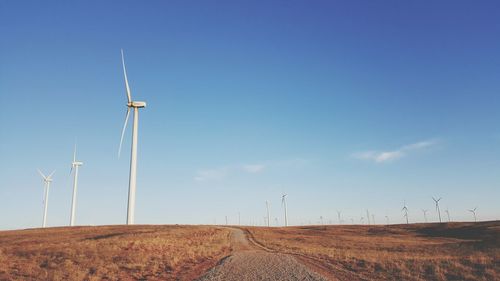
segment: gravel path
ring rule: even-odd
[[[258,280],[327,280],[327,279],[312,271],[293,257],[289,255],[277,253],[270,253],[252,246],[247,239],[243,231],[239,229],[232,229],[232,242],[234,253],[219,262],[217,266],[213,268],[198,280],[202,281],[223,280],[253,281]]]

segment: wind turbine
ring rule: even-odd
[[[47,215],[48,203],[48,199],[50,184],[52,182],[52,178],[51,178],[55,171],[55,169],[49,176],[45,176],[38,168],[38,171],[42,178],[43,178],[45,191],[44,210],[43,220],[42,227],[44,228],[46,227]]]
[[[284,207],[284,215],[285,223],[285,227],[288,226],[287,210],[286,199],[287,194],[283,194],[282,197],[282,204]]]
[[[435,199],[433,196],[432,198],[435,202],[437,213],[438,211],[439,220],[440,224],[442,222],[440,212],[439,206],[439,202],[442,198],[440,197],[439,199]]]
[[[267,226],[270,227],[270,214],[269,207],[269,203],[266,199],[266,203],[267,217]]]
[[[376,225],[375,224],[375,218],[374,214],[371,214],[372,218],[372,224]]]
[[[389,225],[390,223],[389,218],[386,214],[385,219],[386,217],[386,224]]]
[[[475,209],[469,209],[468,211],[472,213],[474,218],[474,222],[477,222],[476,211],[477,207],[473,208]]]
[[[409,224],[408,217],[408,209],[404,200],[404,208],[403,206],[402,211],[404,211],[404,216],[406,219],[406,223]]]
[[[426,209],[422,209],[422,211],[424,215],[424,219],[426,223],[428,222],[426,214],[428,210]]]
[[[76,158],[76,143],[75,143],[73,159],[71,166],[70,174],[74,171],[73,193],[72,198],[71,214],[70,221],[70,226],[74,226],[75,218],[76,200],[77,188],[78,176],[78,172],[79,166],[83,165],[83,162],[77,161]]]
[[[129,116],[131,109],[133,109],[133,122],[132,135],[131,154],[130,163],[129,186],[128,202],[127,211],[127,225],[134,224],[135,205],[136,185],[137,151],[138,131],[138,127],[139,123],[138,120],[139,108],[146,108],[146,102],[140,101],[133,101],[131,95],[126,72],[123,50],[121,50],[123,71],[124,73],[125,83],[127,98],[127,110],[126,114],[125,121],[122,131],[118,155],[120,156],[123,139],[124,135],[127,125]]]
[[[448,208],[445,210],[445,211],[447,215],[448,221],[449,222],[451,222],[450,216]]]
[[[370,215],[368,209],[366,209],[367,220],[367,224],[370,225]]]
[[[341,211],[337,210],[338,219],[338,223],[341,224],[342,224],[341,215]]]
[[[324,225],[323,218],[323,216],[320,216],[320,219],[321,225]]]

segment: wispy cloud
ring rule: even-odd
[[[263,164],[250,164],[246,165],[243,165],[241,168],[245,171],[249,173],[257,173],[262,172],[265,168],[266,166]]]
[[[237,174],[255,174],[264,172],[271,169],[282,169],[299,168],[304,166],[308,164],[310,160],[299,158],[289,159],[291,160],[270,161],[266,161],[259,163],[241,164],[224,166],[222,167],[207,169],[202,169],[197,171],[195,177],[194,175],[194,180],[198,182],[215,181],[219,181],[224,179],[232,175]]]
[[[410,144],[402,146],[398,149],[389,151],[371,151],[359,152],[352,154],[352,157],[363,160],[372,161],[376,163],[380,163],[389,162],[399,159],[407,155],[412,152],[430,147],[436,145],[438,141],[434,139],[435,140],[428,140]]]
[[[208,181],[219,180],[223,179],[227,176],[228,172],[228,168],[218,168],[214,169],[209,169],[199,170],[194,178],[194,180],[199,182]]]

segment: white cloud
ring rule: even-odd
[[[393,161],[401,158],[416,150],[421,150],[432,146],[437,144],[437,140],[427,140],[411,144],[405,145],[396,150],[388,151],[373,151],[359,152],[352,154],[352,158],[353,157],[357,159],[372,161],[377,163],[381,163]]]
[[[242,168],[245,171],[249,173],[258,173],[264,170],[265,169],[265,165],[261,164],[251,164],[247,165],[243,165]]]
[[[214,180],[219,180],[223,179],[227,176],[228,172],[227,168],[220,168],[216,169],[211,169],[199,170],[194,178],[194,180],[200,182]]]

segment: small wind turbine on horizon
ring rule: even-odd
[[[146,108],[146,102],[140,101],[133,101],[132,99],[125,66],[124,55],[123,50],[121,50],[123,71],[124,73],[126,91],[127,99],[127,109],[124,126],[123,127],[120,142],[118,154],[120,156],[123,139],[124,135],[127,125],[129,116],[131,109],[133,109],[133,121],[132,134],[131,153],[130,164],[129,185],[129,189],[127,211],[127,225],[134,224],[135,207],[136,183],[137,161],[137,153],[138,131],[139,121],[138,116],[139,112],[139,108]]]
[[[337,210],[338,220],[338,224],[342,224],[341,215],[341,211]]]
[[[386,217],[386,223],[387,225],[390,224],[389,218],[386,214],[385,219]]]
[[[269,207],[269,203],[266,199],[266,203],[267,217],[267,226],[270,227],[270,212]]]
[[[43,178],[44,184],[45,193],[44,206],[43,220],[42,227],[45,228],[46,226],[47,216],[48,204],[48,200],[50,184],[53,180],[52,181],[52,176],[55,172],[55,170],[50,174],[47,176],[45,176],[38,168],[38,171],[42,178]]]
[[[71,167],[70,174],[74,171],[73,191],[72,198],[71,214],[70,221],[70,226],[74,226],[75,220],[76,201],[77,187],[78,177],[78,173],[79,167],[83,165],[83,162],[77,161],[76,158],[76,142],[74,148],[73,161]]]
[[[426,223],[428,222],[426,213],[429,211],[426,209],[422,209],[423,215],[424,215],[424,219]]]
[[[441,197],[438,199],[437,199],[433,197],[431,198],[434,200],[436,207],[436,209],[438,213],[439,220],[440,224],[442,222],[440,212],[439,206],[439,202],[442,198]]]
[[[320,216],[320,221],[321,225],[324,225],[323,218],[323,216]]]
[[[285,223],[285,227],[288,226],[287,209],[286,198],[287,194],[283,194],[282,197],[282,205],[284,208],[284,215]]]
[[[406,205],[406,203],[404,200],[404,205],[402,209],[403,213],[404,211],[404,216],[406,219],[406,223],[409,224],[408,215],[408,209]]]
[[[448,208],[445,210],[445,211],[447,215],[448,221],[449,222],[451,222],[450,215]]]
[[[370,215],[372,216],[372,224],[375,224],[375,215],[374,214]]]
[[[367,223],[369,226],[370,224],[370,215],[368,209],[366,209]]]
[[[476,211],[477,207],[473,208],[475,209],[469,209],[468,211],[472,213],[474,218],[474,222],[477,222]]]

